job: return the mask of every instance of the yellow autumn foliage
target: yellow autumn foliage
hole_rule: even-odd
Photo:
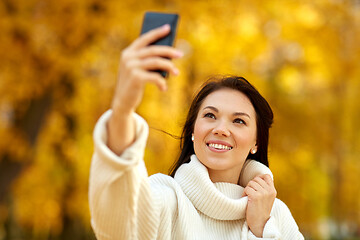
[[[68,0],[51,1],[37,0],[3,0],[0,4],[0,45],[2,50],[0,63],[0,239],[94,239],[91,229],[87,198],[89,170],[93,149],[92,132],[98,118],[109,108],[115,87],[120,52],[139,35],[144,11],[178,12],[180,16],[176,46],[185,53],[184,58],[175,62],[181,71],[180,76],[168,78],[168,91],[163,93],[153,86],[147,86],[139,112],[149,123],[150,133],[145,159],[149,174],[160,172],[166,173],[178,155],[179,141],[159,131],[160,130],[179,136],[193,95],[210,74],[234,74],[243,76],[252,82],[271,104],[275,114],[275,121],[270,133],[270,166],[274,174],[278,197],[288,205],[307,239],[360,239],[360,165],[358,161],[360,154],[360,129],[357,122],[360,117],[360,6],[357,0],[336,1],[328,0],[262,1],[227,0],[223,1],[155,0],[134,1]]]

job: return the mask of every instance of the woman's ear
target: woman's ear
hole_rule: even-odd
[[[252,148],[251,148],[250,152],[251,154],[255,154],[256,153],[258,149],[257,144]]]

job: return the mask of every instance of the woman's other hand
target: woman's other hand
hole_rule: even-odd
[[[270,175],[264,174],[256,177],[248,183],[244,190],[243,196],[248,196],[248,203],[246,211],[246,220],[249,227],[256,237],[262,237],[263,232],[266,222],[269,220],[271,211],[277,194],[273,181]]]

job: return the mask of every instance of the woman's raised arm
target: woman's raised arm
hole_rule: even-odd
[[[165,91],[167,88],[165,79],[158,73],[150,70],[163,70],[176,75],[180,72],[170,59],[182,57],[182,53],[174,48],[169,46],[149,45],[153,42],[169,34],[170,30],[170,25],[165,25],[148,32],[138,38],[122,52],[120,60],[119,73],[115,92],[112,103],[112,108],[113,112],[107,126],[108,138],[107,146],[116,154],[119,155],[134,141],[135,135],[135,129],[134,122],[132,118],[132,114],[140,103],[142,99],[145,85],[149,83],[157,85],[160,90]]]

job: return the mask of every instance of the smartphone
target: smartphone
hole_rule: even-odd
[[[174,14],[155,12],[146,12],[144,16],[141,32],[141,35],[155,28],[157,28],[166,24],[169,24],[171,28],[170,33],[166,36],[150,44],[151,45],[164,45],[173,46],[174,40],[176,35],[177,25],[179,17],[179,15],[178,14]],[[159,72],[164,78],[167,77],[168,73],[166,71],[156,70],[156,72]]]

